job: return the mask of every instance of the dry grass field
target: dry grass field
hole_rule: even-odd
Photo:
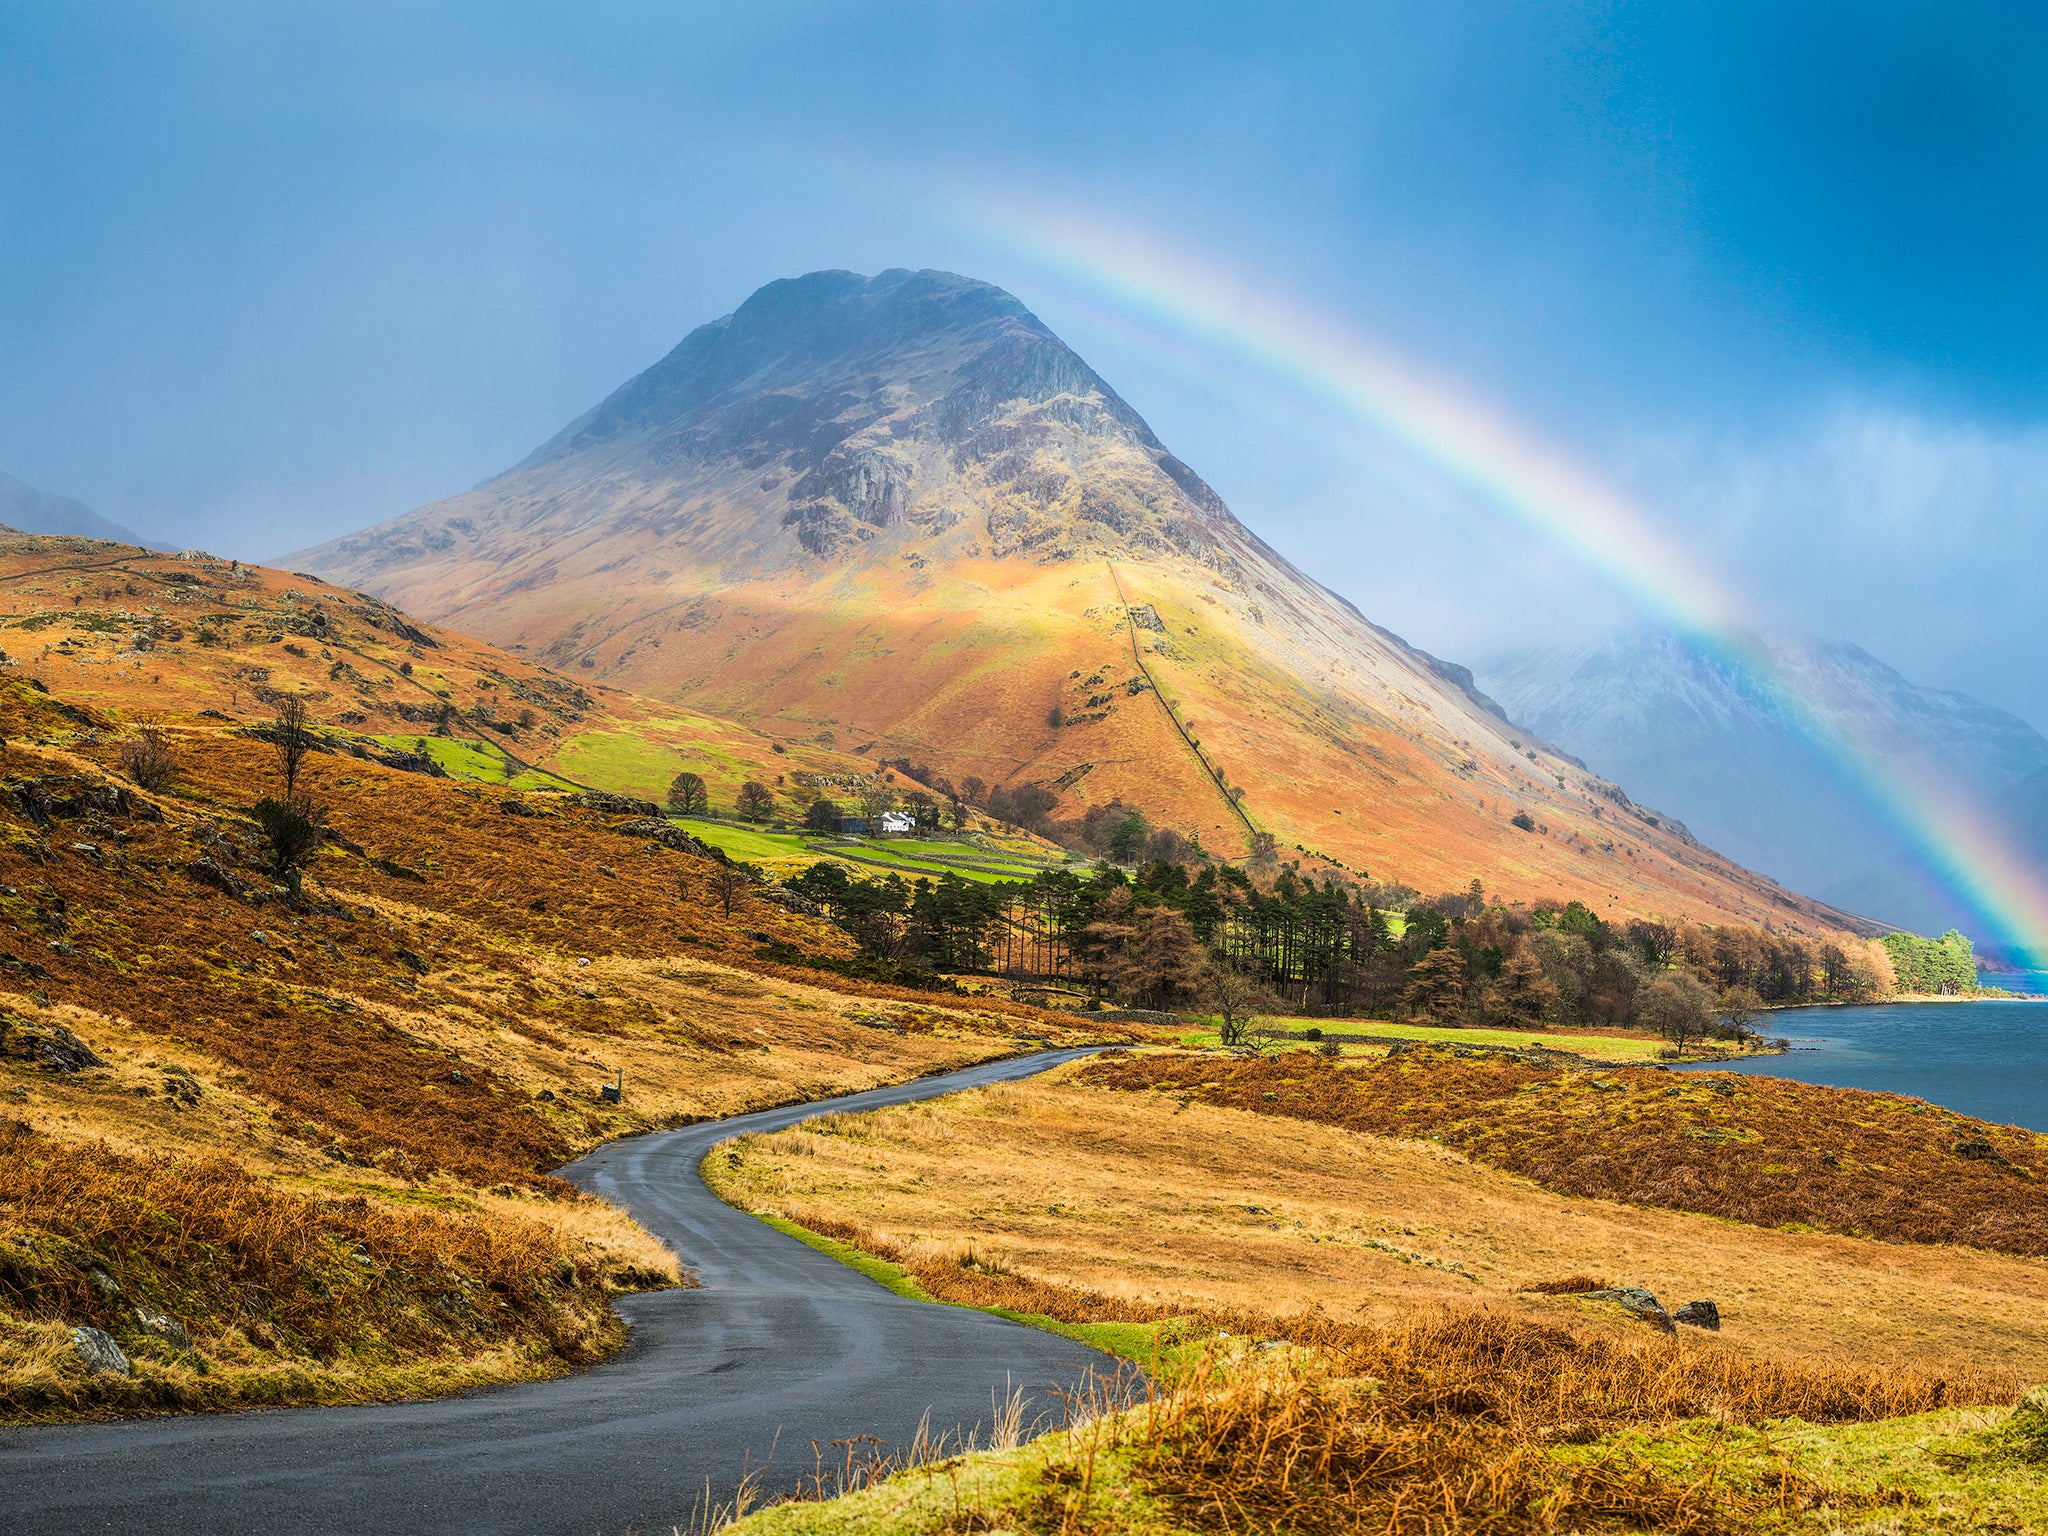
[[[1250,1061],[1159,1055],[1097,1064],[1085,1074],[1096,1086],[1179,1097],[1383,1135],[1429,1138],[1560,1192],[1714,1215],[1763,1226],[1812,1228],[1910,1243],[1952,1243],[2035,1257],[2048,1255],[2048,1139],[2022,1128],[1992,1125],[1916,1099],[1753,1076],[1630,1070],[1592,1072],[1527,1065],[1499,1054],[1474,1058],[1439,1049],[1410,1049],[1366,1065],[1341,1066],[1298,1051]]]
[[[1074,1287],[1157,1314],[1224,1310],[1393,1324],[1431,1306],[1484,1303],[1530,1321],[1633,1331],[1644,1328],[1604,1305],[1529,1293],[1530,1286],[1579,1275],[1651,1289],[1669,1305],[1711,1298],[1724,1317],[1715,1347],[1777,1358],[1884,1368],[1967,1369],[2027,1382],[2048,1377],[2048,1265],[1954,1248],[1764,1229],[1713,1218],[1556,1194],[1434,1143],[1371,1135],[1158,1093],[1109,1093],[1072,1067],[1039,1080],[870,1115],[814,1121],[804,1128],[736,1144],[737,1159],[707,1165],[735,1201],[825,1229],[849,1221],[900,1253]]]
[[[779,1214],[889,1259],[935,1298],[1071,1322],[1151,1323],[1162,1394],[1119,1412],[1114,1393],[1076,1402],[1074,1425],[1034,1443],[907,1466],[850,1464],[818,1482],[825,1503],[789,1503],[751,1517],[745,1536],[957,1536],[970,1531],[1166,1536],[1182,1533],[1535,1533],[1600,1531],[1897,1533],[2037,1530],[2045,1518],[2035,1421],[2003,1412],[2024,1382],[2048,1376],[2048,1266],[2015,1257],[1753,1226],[1552,1193],[1447,1148],[1156,1093],[1115,1093],[1073,1067],[1044,1078],[732,1143],[705,1171],[735,1203]],[[1722,1306],[1723,1331],[1662,1334],[1604,1304],[1528,1292],[1531,1285],[1586,1274],[1652,1289],[1669,1304],[1710,1297]]]

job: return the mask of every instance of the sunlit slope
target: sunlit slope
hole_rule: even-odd
[[[127,718],[260,723],[285,691],[305,696],[316,725],[429,756],[456,775],[542,785],[561,779],[659,800],[680,768],[705,777],[715,805],[728,806],[747,778],[793,783],[796,775],[849,776],[872,771],[858,759],[810,745],[787,746],[698,710],[646,700],[588,679],[579,680],[458,633],[419,621],[379,600],[308,576],[189,553],[178,557],[89,539],[0,534],[0,647],[20,672],[39,678],[62,697]]]
[[[792,744],[929,760],[952,776],[1052,788],[1072,812],[1117,795],[1235,857],[1269,832],[1283,857],[1300,848],[1379,878],[1435,889],[1479,879],[1511,898],[1585,897],[1615,914],[1646,911],[1837,929],[1846,920],[1732,864],[1511,726],[1452,669],[1379,629],[1266,547],[1088,366],[1007,293],[951,274],[891,272],[872,278],[829,272],[768,286],[732,315],[706,326],[501,478],[295,559],[582,679],[601,679],[728,718]]]

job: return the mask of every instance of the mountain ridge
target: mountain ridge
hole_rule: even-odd
[[[1815,745],[1805,726],[1733,664],[1721,662],[1660,631],[1633,628],[1574,646],[1538,648],[1494,659],[1480,669],[1481,679],[1519,722],[1686,817],[1709,841],[1751,864],[1837,903],[1853,900],[1872,917],[1907,926],[1924,926],[1932,909],[1923,901],[1886,901],[1880,893],[1914,888],[1911,854],[1898,830],[1846,767]],[[2048,766],[2048,739],[2019,717],[1954,690],[1922,687],[1852,642],[1775,637],[1754,639],[1841,733],[1905,767],[1931,770],[1989,805]],[[1943,906],[1944,926],[1961,911]]]
[[[1191,834],[1226,838],[1242,813],[1255,848],[1438,890],[1484,876],[1521,899],[1594,895],[1617,910],[1688,910],[1838,928],[1845,919],[1742,871],[1612,785],[1518,733],[1466,669],[1410,647],[1266,546],[1103,379],[1010,294],[956,274],[895,269],[872,278],[834,271],[769,284],[731,314],[694,330],[666,355],[479,489],[291,557],[291,562],[545,661],[798,740],[929,759],[953,777],[1044,786],[1081,807],[1120,798]]]
[[[148,541],[72,497],[42,491],[0,471],[0,525],[23,533],[98,539],[164,552],[168,546]]]

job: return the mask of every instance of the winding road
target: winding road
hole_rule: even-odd
[[[706,1496],[727,1500],[745,1467],[771,1460],[763,1487],[784,1489],[813,1468],[812,1443],[868,1434],[895,1448],[909,1441],[928,1412],[933,1433],[987,1433],[993,1401],[1020,1387],[1033,1399],[1025,1418],[1053,1411],[1049,1388],[1114,1368],[1114,1360],[1069,1340],[973,1311],[904,1300],[834,1260],[724,1204],[701,1182],[697,1166],[709,1147],[737,1133],[782,1129],[822,1112],[871,1110],[1032,1075],[1087,1053],[1067,1049],[1000,1061],[826,1101],[767,1110],[610,1144],[561,1172],[624,1207],[697,1269],[704,1288],[622,1297],[618,1309],[633,1325],[629,1346],[606,1365],[555,1380],[412,1403],[204,1415],[64,1428],[0,1429],[0,1532],[15,1536],[108,1532],[131,1536],[329,1533],[489,1533],[493,1536],[669,1536]]]

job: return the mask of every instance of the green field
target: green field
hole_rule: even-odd
[[[744,862],[756,862],[808,856],[811,851],[803,837],[793,833],[769,831],[694,818],[677,818],[677,824],[698,840],[725,853],[732,859]]]
[[[563,781],[544,771],[520,770],[500,751],[488,745],[471,740],[429,735],[405,735],[391,734],[369,738],[382,745],[403,751],[424,753],[453,778],[518,788],[561,786]]]
[[[1608,1061],[1655,1063],[1667,1042],[1652,1036],[1631,1037],[1575,1034],[1565,1031],[1532,1031],[1483,1028],[1448,1028],[1385,1020],[1261,1018],[1256,1022],[1289,1031],[1318,1026],[1333,1034],[1359,1034],[1440,1043],[1518,1048],[1531,1046],[1569,1052]],[[1181,1036],[1183,1045],[1216,1047],[1220,1042],[1215,1029],[1188,1031]],[[1347,1052],[1374,1050],[1369,1046],[1346,1046]]]

